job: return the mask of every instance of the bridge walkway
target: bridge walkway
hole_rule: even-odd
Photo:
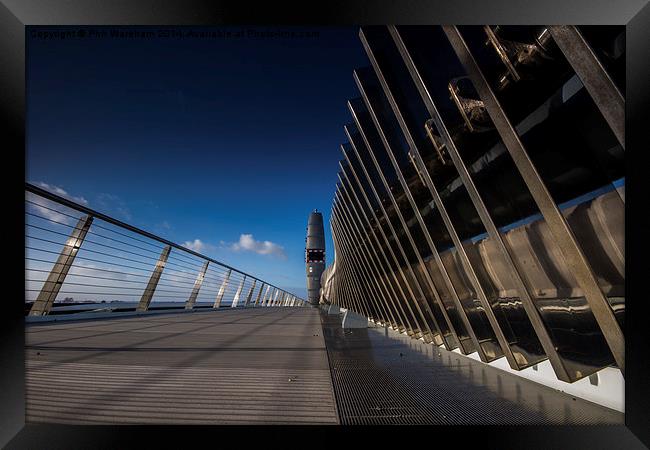
[[[157,314],[135,317],[28,324],[26,328],[26,421],[80,424],[363,424],[495,424],[623,424],[624,414],[561,392],[455,353],[418,341],[383,328],[342,329],[340,315],[328,315],[315,308],[224,308],[217,311]]]
[[[135,317],[31,324],[26,327],[26,422],[44,422],[84,424],[334,424],[338,422],[327,357],[318,310],[310,308],[270,308],[222,309],[218,311],[159,314]]]

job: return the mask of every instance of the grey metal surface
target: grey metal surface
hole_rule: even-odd
[[[409,304],[401,299],[406,297],[398,282],[397,277],[394,271],[390,270],[390,263],[384,252],[381,251],[381,244],[373,227],[371,226],[370,221],[355,190],[356,186],[362,187],[359,180],[351,165],[348,166],[353,176],[350,178],[342,164],[338,163],[341,169],[339,180],[340,178],[342,191],[345,195],[350,205],[348,212],[351,211],[355,214],[356,222],[353,218],[350,222],[356,225],[358,235],[363,239],[359,226],[364,230],[370,229],[370,233],[365,230],[365,237],[368,241],[374,257],[368,258],[372,263],[376,262],[382,271],[380,280],[386,280],[386,284],[393,294],[392,296],[388,294],[389,302],[386,303],[394,312],[400,331],[413,329],[408,316],[404,311],[402,304]],[[366,193],[361,188],[360,190],[369,210],[374,214],[367,197]],[[344,146],[340,147],[348,164],[350,160]],[[401,293],[402,297],[398,296],[395,291],[395,285]],[[384,239],[385,236],[380,226],[378,228]],[[386,272],[387,268],[391,275],[393,283],[391,283],[391,279]],[[383,257],[380,261],[378,254]],[[372,236],[373,240],[368,239]],[[346,186],[349,186],[349,192]],[[343,205],[347,207],[344,201]],[[377,220],[376,216],[372,217]],[[354,186],[352,179],[354,179]]]
[[[410,301],[413,297],[413,293],[404,274],[401,264],[390,245],[389,239],[382,226],[372,227],[371,218],[375,224],[380,224],[378,213],[382,213],[374,210],[361,181],[362,174],[357,174],[352,164],[357,156],[352,141],[347,148],[344,144],[341,149],[349,168],[350,176],[346,171],[343,166],[339,163],[343,177],[341,186],[348,197],[350,209],[355,213],[357,220],[363,216],[362,227],[369,231],[375,241],[370,241],[378,254],[382,256],[380,262],[390,274],[391,278],[386,277],[389,286],[393,291],[398,290],[401,296],[394,295],[396,306],[395,310],[397,315],[401,315],[401,324],[410,334],[417,335],[422,332],[413,312]],[[391,271],[391,261],[397,269]],[[380,232],[381,242],[374,228]],[[346,191],[346,181],[351,192]],[[382,250],[382,242],[385,246],[386,252]],[[351,201],[350,194],[354,197],[355,202]],[[401,280],[406,290],[402,287]],[[401,275],[399,280],[397,274]],[[390,255],[390,260],[386,254]],[[394,298],[389,295],[389,299]]]
[[[598,58],[576,26],[558,25],[549,27],[550,34],[579,77],[623,148],[625,148],[625,99],[605,69],[599,61]]]
[[[60,323],[43,325],[28,325],[26,330],[26,422],[92,424],[337,424],[337,418],[327,357],[318,310],[310,308],[228,309],[191,314],[168,314],[155,316]]]
[[[624,414],[572,396],[479,362],[462,355],[439,348],[380,327],[364,329],[341,329],[341,316],[322,314],[323,330],[328,352],[340,420],[342,425],[421,424],[462,425],[512,425],[516,424],[565,425],[624,424]]]
[[[192,309],[195,303],[204,279],[206,271],[209,265],[209,261],[205,261],[201,269],[197,275],[191,294],[186,303],[186,309]]]
[[[344,128],[349,141],[365,177],[377,202],[390,232],[394,240],[396,248],[405,264],[406,271],[410,276],[415,292],[411,287],[400,267],[400,273],[408,290],[413,303],[414,309],[417,315],[413,314],[415,322],[418,323],[419,331],[422,332],[425,339],[430,340],[437,338],[441,341],[442,339],[438,329],[435,320],[431,314],[425,316],[425,312],[430,313],[429,309],[424,311],[419,302],[423,301],[423,306],[427,306],[424,302],[424,292],[420,283],[412,267],[408,262],[408,258],[400,241],[398,235],[382,202],[382,198],[377,191],[376,180],[373,180],[361,156],[363,151],[372,157],[372,153],[367,136],[358,130],[364,145],[361,149],[357,148],[361,143],[358,138],[354,139],[352,134],[346,125]],[[348,108],[355,120],[356,127],[360,129],[360,124],[350,101],[348,101]],[[431,329],[428,318],[433,326],[434,324],[434,329]],[[379,170],[380,179],[384,181]]]
[[[584,292],[585,297],[601,329],[614,358],[621,372],[625,374],[625,343],[624,334],[607,299],[599,286],[590,264],[567,221],[563,216],[523,145],[515,129],[509,120],[458,30],[455,26],[443,26],[443,29],[463,66],[471,79],[505,145],[536,203],[561,251],[573,275]]]
[[[138,306],[136,310],[139,311],[146,311],[149,307],[151,301],[169,256],[171,250],[171,246],[167,245],[163,249],[153,271],[146,287],[142,295]]]
[[[418,263],[425,282],[425,287],[429,287],[427,293],[433,294],[433,302],[427,302],[428,308],[441,334],[443,345],[449,350],[458,346],[458,338],[446,311],[439,292],[427,267],[402,212],[398,206],[393,191],[396,187],[390,185],[382,174],[382,180],[397,214],[408,242]],[[367,94],[364,84],[355,69],[353,75],[375,129],[383,145],[384,152],[390,160],[403,192],[412,208],[415,217],[424,235],[426,235],[427,231],[408,186],[401,172],[394,155],[394,150],[389,142],[388,134],[383,128],[387,126],[386,119],[378,109],[374,98]],[[374,61],[374,57],[361,30],[360,35],[369,58]],[[382,149],[376,148],[370,152],[380,174],[382,171],[376,155]]]
[[[32,316],[40,316],[48,314],[57,296],[69,270],[73,263],[81,245],[93,221],[93,216],[83,216],[78,222],[60,253],[57,260],[49,274],[36,300],[33,304],[29,314]]]
[[[325,268],[325,242],[323,220],[322,213],[315,210],[309,214],[305,250],[305,255],[308,298],[306,299],[313,305],[317,305],[320,299],[320,290],[321,286],[320,281],[321,276]],[[322,255],[322,260],[317,257],[314,259],[309,257],[312,255]]]
[[[420,211],[416,204],[408,184],[401,169],[394,156],[392,151],[386,151],[395,169],[396,173],[422,231],[435,262],[451,295],[457,309],[461,315],[461,320],[465,320],[465,328],[471,330],[457,293],[453,285],[436,247],[427,229]],[[361,31],[360,36],[375,72],[386,96],[409,147],[414,152],[418,152],[417,146],[406,124],[398,104],[382,74],[382,69],[375,58],[370,45]],[[459,347],[464,354],[470,353],[459,337],[443,305],[442,309],[451,332],[454,336]],[[367,105],[371,109],[367,95],[364,95],[361,81],[355,72],[354,77]],[[479,347],[478,341],[470,330],[470,337],[473,341],[474,347]]]
[[[233,270],[229,269],[221,285],[217,295],[214,303],[213,308],[219,308],[221,304],[225,291],[227,288],[232,271]]]
[[[541,318],[533,302],[532,297],[514,263],[514,257],[504,243],[502,237],[497,228],[456,147],[438,111],[421,78],[417,73],[417,69],[409,55],[396,27],[390,26],[390,32],[418,89],[422,96],[428,110],[431,114],[456,169],[484,226],[490,237],[496,244],[501,256],[508,267],[510,275],[516,284],[517,292],[521,299],[529,319],[559,379],[568,381],[570,377],[560,359]],[[412,141],[412,147],[416,161],[425,176],[425,180],[442,214],[446,224],[453,226],[444,206],[441,201],[437,190],[430,175],[425,166],[417,146]],[[454,240],[456,247],[462,255],[461,259],[467,272],[474,273],[470,259],[462,256],[466,254],[454,229],[449,232]],[[520,366],[515,362],[515,368]],[[510,358],[509,363],[513,366]]]

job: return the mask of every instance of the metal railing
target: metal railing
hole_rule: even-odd
[[[363,26],[359,35],[371,65],[352,72],[360,96],[347,102],[353,121],[344,127],[346,135],[330,220],[336,256],[335,270],[329,269],[323,284],[324,301],[345,307],[417,338],[467,354],[475,353],[486,363],[503,358],[516,372],[548,361],[558,379],[572,383],[613,364],[624,374],[625,267],[624,262],[624,96],[619,89],[623,50],[619,42],[624,30],[583,30],[586,34],[573,26],[527,27],[453,27]],[[601,51],[602,42],[614,39],[612,51]],[[566,139],[567,135],[580,136],[584,141]]]
[[[194,309],[232,307],[305,306],[305,301],[294,294],[242,271],[190,249],[26,182],[25,217],[25,312],[29,317],[87,312],[144,312],[152,310]]]

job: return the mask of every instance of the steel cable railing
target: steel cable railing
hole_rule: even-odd
[[[26,182],[25,275],[26,315],[34,316],[94,311],[146,311],[150,310],[264,306],[304,306],[304,300],[265,281],[187,248],[98,212]]]

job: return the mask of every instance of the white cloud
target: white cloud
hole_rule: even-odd
[[[88,205],[88,201],[83,197],[76,197],[71,195],[65,190],[58,186],[52,185],[42,182],[35,183],[42,188],[60,196],[81,204],[84,205]]]
[[[195,239],[194,241],[187,241],[182,244],[183,247],[187,248],[196,252],[200,253],[204,251],[213,249],[213,245],[207,244],[203,242],[199,239]]]
[[[241,234],[238,242],[232,243],[229,248],[234,251],[250,251],[258,254],[275,256],[285,260],[287,257],[284,251],[284,247],[270,241],[259,241],[255,240],[252,234]]]
[[[55,222],[66,224],[72,224],[75,220],[71,216],[76,217],[80,215],[77,211],[71,209],[34,194],[28,193],[28,198],[30,202],[29,207],[33,212],[40,216]],[[62,188],[58,186],[52,185],[42,182],[36,182],[35,184],[44,189],[62,197],[83,205],[88,205],[88,201],[83,197],[74,196],[70,194]]]

